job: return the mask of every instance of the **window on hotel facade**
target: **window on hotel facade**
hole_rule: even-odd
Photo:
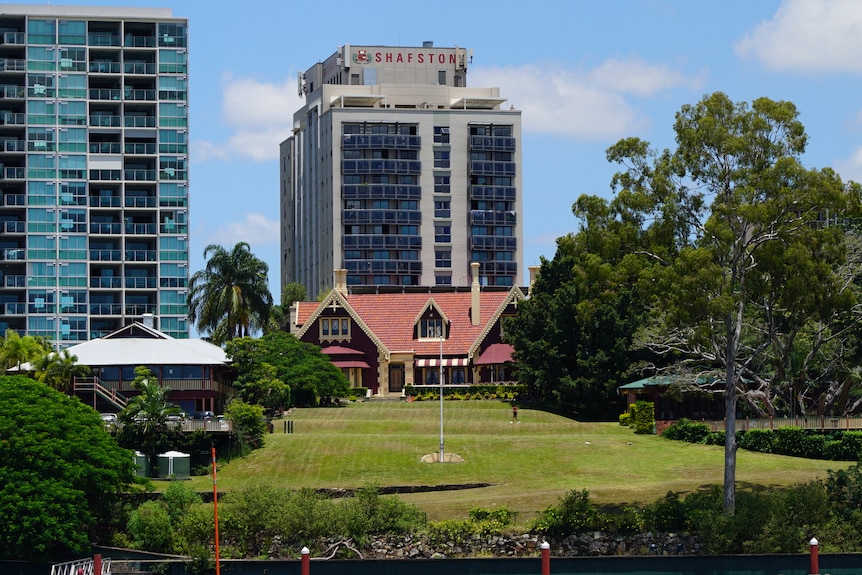
[[[446,144],[450,142],[450,129],[447,127],[434,126],[434,143]]]
[[[450,183],[451,175],[434,175],[434,193],[441,193],[450,194]]]
[[[350,327],[351,323],[349,318],[340,318],[335,317],[331,318],[320,318],[320,340],[346,340],[350,338]]]
[[[450,200],[439,200],[435,199],[435,207],[434,216],[441,218],[451,218],[451,204]]]
[[[451,225],[435,225],[435,243],[451,243]]]
[[[449,150],[435,150],[434,153],[434,168],[450,168],[450,155],[451,155]]]
[[[451,285],[452,283],[451,275],[435,275],[435,285]]]
[[[435,250],[435,267],[440,268],[451,268],[451,250]]]

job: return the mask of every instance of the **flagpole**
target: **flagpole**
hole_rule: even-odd
[[[216,466],[216,450],[214,444],[212,447],[212,465],[213,487],[214,519],[214,533],[215,555],[215,571],[216,575],[220,575],[219,535],[218,524],[218,500],[217,489]]]

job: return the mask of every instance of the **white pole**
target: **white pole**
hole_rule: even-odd
[[[439,397],[440,405],[440,435],[439,458],[439,462],[444,462],[444,447],[443,424],[443,330],[443,324],[441,318],[440,329],[440,342],[439,375],[438,373],[440,389]]]

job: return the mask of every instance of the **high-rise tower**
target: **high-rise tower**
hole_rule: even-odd
[[[303,284],[311,297],[333,285],[333,269],[347,269],[347,286],[393,285],[470,286],[470,262],[480,262],[480,278],[483,285],[510,286],[519,282],[523,245],[521,175],[521,113],[513,108],[505,109],[498,88],[467,88],[467,69],[472,53],[464,48],[438,48],[428,41],[421,47],[345,46],[299,76],[298,89],[307,104],[295,113],[293,135],[281,144],[282,284],[295,280]]]
[[[0,223],[0,334],[8,329],[49,338],[61,347],[107,334],[133,321],[157,317],[157,328],[175,337],[188,337],[186,295],[188,276],[188,69],[187,20],[173,17],[170,9],[111,8],[5,4],[0,9]]]

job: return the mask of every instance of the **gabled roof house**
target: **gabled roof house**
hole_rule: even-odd
[[[444,385],[509,382],[512,347],[503,341],[506,318],[516,315],[518,304],[527,297],[518,286],[507,289],[480,287],[478,273],[479,263],[472,263],[471,267],[473,276],[471,288],[402,288],[397,291],[385,292],[381,288],[347,289],[346,270],[335,270],[335,288],[320,302],[297,302],[292,309],[290,330],[298,339],[319,345],[335,365],[341,368],[354,387],[365,387],[375,396],[400,395],[405,386],[438,386],[442,375]]]
[[[162,386],[170,387],[169,399],[180,406],[187,414],[197,411],[221,411],[225,398],[234,394],[230,384],[230,362],[222,348],[201,339],[176,339],[154,328],[151,317],[144,317],[144,323],[135,322],[104,336],[68,348],[68,352],[77,357],[77,363],[91,367],[93,377],[76,379],[74,392],[84,401],[100,411],[113,411],[124,407],[127,398],[137,394],[132,385],[135,366],[146,366],[152,371]]]

